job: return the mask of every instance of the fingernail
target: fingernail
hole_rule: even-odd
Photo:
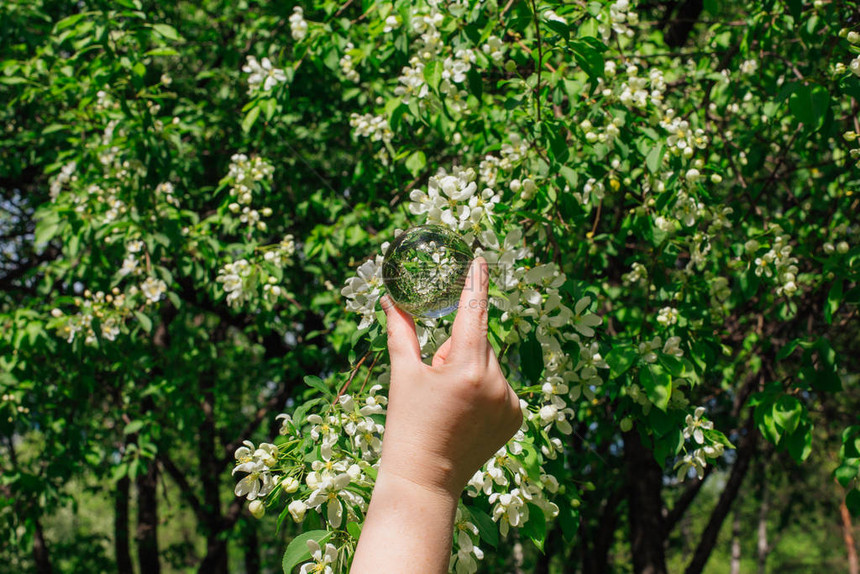
[[[380,299],[380,305],[382,309],[387,315],[388,311],[392,304],[392,302],[388,294],[384,294]]]

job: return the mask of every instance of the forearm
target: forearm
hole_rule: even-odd
[[[381,572],[397,572],[401,574],[443,574],[447,572],[451,550],[454,520],[458,497],[442,489],[430,489],[395,474],[387,474],[383,466],[377,480],[351,569],[351,574],[375,574]]]

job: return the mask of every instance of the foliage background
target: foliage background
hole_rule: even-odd
[[[526,264],[554,263],[568,277],[560,291],[570,309],[587,295],[604,322],[595,340],[605,364],[570,404],[572,433],[549,431],[565,441],[562,461],[552,467],[561,485],[559,519],[541,527],[543,516],[494,549],[482,535],[482,571],[589,572],[809,571],[822,567],[858,571],[850,515],[860,512],[858,398],[858,143],[858,9],[854,2],[621,2],[395,3],[321,2],[303,5],[308,30],[297,39],[294,5],[270,2],[11,2],[0,5],[0,191],[0,333],[1,559],[17,571],[278,571],[286,544],[301,530],[288,519],[277,530],[277,510],[257,521],[233,492],[234,453],[244,440],[267,441],[278,435],[276,416],[318,397],[303,379],[312,374],[336,391],[365,352],[379,346],[346,307],[343,283],[399,229],[421,220],[410,208],[410,191],[424,190],[439,168],[479,167],[488,154],[500,159],[504,146],[523,143],[522,157],[495,169],[496,219],[488,226],[501,236],[521,228],[534,255]],[[463,46],[476,52],[457,82],[442,58],[428,57],[411,98],[399,78],[419,47],[417,20],[437,10],[443,14],[441,55]],[[682,433],[697,405],[736,448],[680,481],[673,466],[698,446]],[[508,340],[513,324],[497,313],[492,328],[498,344],[513,344],[508,358],[531,382],[540,383],[545,363],[538,339]],[[233,154],[259,158],[249,203],[240,198]],[[250,82],[249,55],[282,71],[268,88]],[[229,289],[228,266],[243,258],[259,263],[238,289]],[[364,136],[352,113],[384,120]],[[491,34],[502,40],[500,60],[482,49]],[[357,381],[374,376],[369,361],[355,372]],[[276,266],[264,256],[267,244],[283,255]],[[677,336],[683,361],[662,344]]]

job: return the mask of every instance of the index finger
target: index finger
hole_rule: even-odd
[[[487,338],[488,330],[488,295],[489,273],[487,262],[481,257],[477,257],[471,264],[460,299],[457,314],[452,328],[451,343],[452,353],[466,353],[474,355],[485,353],[490,346]]]

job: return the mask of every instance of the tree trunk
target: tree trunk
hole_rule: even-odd
[[[667,574],[664,547],[666,538],[661,491],[663,474],[651,451],[644,445],[636,430],[624,434],[624,453],[627,469],[631,551],[633,559],[633,570],[635,574]]]
[[[626,493],[624,487],[620,486],[614,490],[604,502],[597,528],[592,531],[588,531],[586,521],[582,521],[580,526],[582,553],[582,574],[603,574],[609,571],[609,552],[614,541],[618,515],[617,508]],[[569,567],[569,572],[575,572],[575,563],[570,560]]]
[[[677,13],[674,14],[664,36],[666,43],[671,47],[679,47],[684,45],[689,37],[691,32],[703,9],[703,0],[685,0],[678,8]]]
[[[767,524],[769,509],[769,491],[767,487],[767,480],[762,467],[761,486],[760,485],[761,494],[761,501],[759,509],[758,525],[757,530],[757,567],[758,574],[765,574],[767,561],[770,549],[768,542],[768,522]]]
[[[261,568],[259,548],[259,543],[257,533],[257,523],[252,519],[245,522],[244,526],[244,552],[245,574],[260,574]]]
[[[733,514],[732,537],[731,555],[730,574],[740,574],[741,554],[741,528],[740,509],[736,507]]]
[[[749,468],[752,457],[756,450],[758,431],[755,427],[753,418],[751,413],[744,428],[745,432],[737,452],[737,457],[725,487],[719,499],[703,532],[693,557],[684,574],[701,574],[714,548],[722,524],[727,516],[738,493]]]
[[[158,518],[157,511],[157,464],[153,461],[149,464],[145,473],[138,475],[136,482],[138,497],[138,520],[136,537],[137,541],[139,571],[143,574],[160,574],[157,533]]]
[[[26,501],[20,501],[14,505],[16,512],[26,515],[32,512],[32,521],[34,532],[32,551],[37,574],[52,574],[52,566],[42,527],[39,518],[41,510],[38,507],[38,503],[34,501],[31,508],[22,509],[20,505]],[[18,470],[18,462],[12,437],[11,435],[5,437],[7,441],[9,450],[9,459],[14,469]]]
[[[38,574],[52,574],[52,566],[49,555],[41,524],[37,516],[33,517],[34,528],[33,555],[36,566],[36,570]]]
[[[846,547],[848,558],[849,570],[849,574],[860,574],[860,566],[858,566],[858,557],[855,539],[853,533],[853,527],[850,513],[843,497],[840,504],[840,511],[842,522],[843,537]]]
[[[133,568],[130,551],[129,512],[130,480],[127,475],[117,482],[115,497],[115,513],[114,536],[114,544],[118,574],[133,574]]]
[[[199,574],[227,574],[228,557],[226,540],[220,536],[224,528],[220,496],[220,485],[219,478],[221,470],[216,453],[220,452],[216,444],[216,428],[214,416],[215,403],[214,394],[214,373],[205,372],[200,375],[199,382],[202,400],[201,406],[204,418],[199,431],[199,446],[198,450],[201,482],[204,494],[203,512],[206,519],[203,526],[207,536],[207,545],[206,554],[198,569]]]

